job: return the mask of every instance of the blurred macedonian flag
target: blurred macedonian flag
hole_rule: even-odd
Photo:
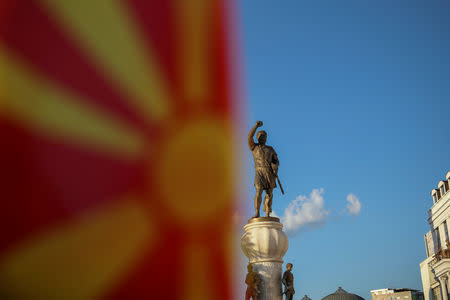
[[[233,89],[231,81],[231,12],[229,0],[0,0],[0,299],[231,299],[232,272],[230,258],[231,212],[235,193],[232,160]]]

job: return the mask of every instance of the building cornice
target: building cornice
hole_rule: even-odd
[[[436,222],[436,221],[439,217],[450,205],[450,200],[449,202],[450,196],[450,192],[447,191],[447,193],[433,205],[429,211],[429,215],[428,222],[431,225]]]
[[[432,263],[432,267],[434,271],[435,276],[439,278],[440,277],[444,275],[447,275],[450,271],[450,258],[444,258],[433,264]]]

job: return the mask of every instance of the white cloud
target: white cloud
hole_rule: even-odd
[[[361,204],[357,196],[351,193],[347,195],[347,202],[348,202],[346,206],[347,208],[347,212],[352,215],[358,215],[360,212],[361,208]]]
[[[309,196],[299,195],[296,199],[291,202],[285,210],[284,215],[282,218],[282,223],[284,224],[286,232],[291,236],[296,234],[305,229],[306,229],[318,226],[327,222],[329,211],[325,210],[325,205],[323,197],[324,189],[320,188],[321,189],[314,189]]]

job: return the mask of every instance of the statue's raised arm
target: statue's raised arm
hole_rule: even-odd
[[[257,121],[256,123],[250,131],[248,137],[248,144],[251,151],[255,148],[256,143],[254,142],[254,138],[253,138],[256,132],[257,128],[262,126],[263,124],[263,122],[261,121]]]

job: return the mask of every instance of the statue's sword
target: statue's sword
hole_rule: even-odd
[[[278,176],[276,175],[275,175],[277,179],[277,181],[279,185],[281,191],[284,196],[284,191]]]
[[[271,166],[267,161],[265,161],[267,165],[271,171],[272,173],[276,178],[279,185],[281,191],[284,196],[284,191],[278,176],[274,171],[272,167]]]

